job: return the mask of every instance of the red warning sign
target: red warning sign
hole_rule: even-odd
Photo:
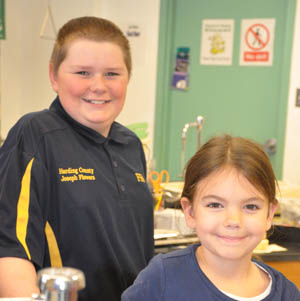
[[[265,25],[261,24],[253,24],[247,31],[245,37],[246,43],[248,47],[255,51],[258,51],[266,47],[270,39],[270,34],[269,30]]]
[[[263,19],[259,20],[242,20],[242,31],[240,62],[241,65],[272,65],[274,32],[275,19]]]
[[[244,61],[247,62],[253,62],[257,61],[266,62],[269,60],[269,52],[244,52]]]

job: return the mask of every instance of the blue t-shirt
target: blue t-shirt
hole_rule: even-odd
[[[234,300],[224,294],[218,289],[214,285],[205,275],[199,266],[196,258],[195,251],[199,245],[195,244],[184,249],[166,254],[160,254],[154,257],[149,264],[138,276],[133,285],[126,290],[122,296],[122,301],[151,301],[162,300],[175,301],[180,300],[197,301],[201,300],[206,301],[214,301],[219,300],[230,301]],[[300,301],[300,292],[297,287],[282,274],[265,264],[255,262],[269,273],[272,278],[272,285],[270,294],[262,300],[283,301]]]

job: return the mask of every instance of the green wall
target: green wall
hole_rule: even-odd
[[[281,179],[288,94],[289,77],[294,18],[296,0],[256,0],[248,1],[234,0],[189,0],[185,1],[175,0],[161,0],[161,8],[156,109],[154,147],[154,155],[157,170],[168,169],[171,175],[172,180],[180,180],[179,176],[181,169],[181,131],[185,123],[195,121],[197,115],[202,115],[206,118],[202,134],[203,143],[213,135],[227,133],[249,137],[263,144],[267,138],[274,138],[278,141],[277,152],[271,159],[277,177]],[[255,66],[247,67],[239,65],[241,19],[256,19],[259,18],[276,18],[273,65],[269,67],[261,67]],[[234,19],[235,23],[234,32],[234,39],[233,62],[231,66],[208,66],[199,64],[201,39],[201,27],[203,19]],[[179,91],[171,88],[171,82],[177,47],[190,47],[190,89],[186,91]],[[192,128],[188,134],[185,158],[188,159],[196,151],[196,131]]]

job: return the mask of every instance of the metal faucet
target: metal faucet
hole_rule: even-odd
[[[78,291],[85,287],[85,278],[84,273],[80,270],[74,268],[68,267],[54,268],[56,267],[50,267],[42,269],[38,272],[37,277],[38,285],[40,290],[40,294],[32,294],[32,296],[27,298],[4,298],[5,300],[9,300],[32,301],[77,301]]]
[[[44,268],[38,272],[38,283],[40,290],[40,295],[34,294],[30,300],[53,301],[77,301],[78,291],[85,287],[85,277],[82,271],[70,267],[54,268]]]
[[[185,146],[187,138],[187,133],[189,128],[192,127],[196,127],[197,129],[197,149],[199,149],[201,145],[201,133],[203,126],[204,119],[203,116],[198,115],[196,119],[196,122],[188,123],[185,124],[182,130],[181,139],[182,144],[181,159],[181,172],[180,177],[184,177],[185,156]]]

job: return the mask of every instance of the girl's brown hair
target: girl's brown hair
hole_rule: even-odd
[[[115,24],[108,20],[96,17],[86,16],[72,19],[62,26],[58,33],[51,57],[50,62],[52,65],[54,74],[57,74],[60,65],[66,56],[69,45],[76,39],[85,39],[100,42],[110,42],[118,45],[121,49],[124,57],[124,61],[129,75],[130,76],[132,67],[131,54],[128,40],[119,28]]]
[[[238,137],[233,137],[229,135],[221,136],[212,138],[200,148],[194,156],[189,160],[185,175],[185,182],[182,194],[182,197],[186,197],[193,203],[197,184],[213,173],[226,167],[231,167],[235,169],[239,172],[259,191],[272,203],[276,203],[276,180],[269,158],[260,145],[249,139]]]

